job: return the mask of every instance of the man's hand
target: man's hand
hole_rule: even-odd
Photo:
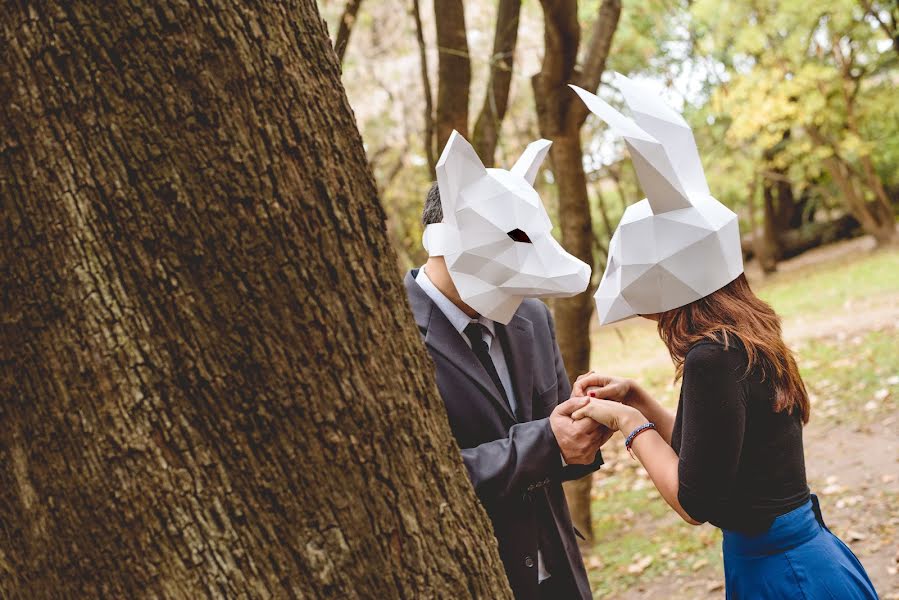
[[[562,453],[562,457],[566,464],[591,464],[594,460],[599,448],[613,434],[608,429],[591,419],[572,420],[571,414],[587,405],[591,398],[585,397],[574,397],[561,403],[554,409],[549,418],[551,428]]]

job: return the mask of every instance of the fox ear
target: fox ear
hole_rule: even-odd
[[[529,184],[533,185],[538,171],[548,152],[552,142],[545,139],[540,139],[528,145],[526,149],[509,172],[522,176]]]
[[[455,208],[460,191],[468,185],[485,176],[487,172],[477,154],[469,142],[463,138],[455,129],[451,134],[436,166],[436,171],[443,213],[443,223],[455,223]]]

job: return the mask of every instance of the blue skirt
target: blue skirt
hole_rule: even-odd
[[[877,600],[877,595],[871,582],[860,562],[847,546],[829,531],[824,524],[816,496],[812,495],[810,500],[802,506],[776,518],[768,531],[762,534],[750,535],[723,529],[723,548],[727,600],[778,600],[782,599],[835,600]]]

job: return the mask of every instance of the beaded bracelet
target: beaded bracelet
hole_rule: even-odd
[[[631,449],[632,444],[635,438],[640,434],[647,430],[656,428],[655,424],[651,422],[647,422],[639,426],[632,431],[627,437],[625,441],[625,446],[627,450],[633,459],[636,459]]]

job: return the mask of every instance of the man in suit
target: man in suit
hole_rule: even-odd
[[[599,468],[603,461],[599,449],[611,434],[589,419],[574,421],[569,416],[587,400],[569,397],[571,389],[556,340],[552,316],[543,301],[525,298],[506,326],[479,314],[462,300],[442,256],[431,256],[422,268],[409,271],[404,281],[413,314],[436,368],[437,382],[454,434],[476,492],[492,520],[501,556],[515,597],[520,600],[560,600],[593,598],[560,482],[579,478]],[[430,189],[422,215],[425,226],[443,220],[439,190],[436,184]]]

